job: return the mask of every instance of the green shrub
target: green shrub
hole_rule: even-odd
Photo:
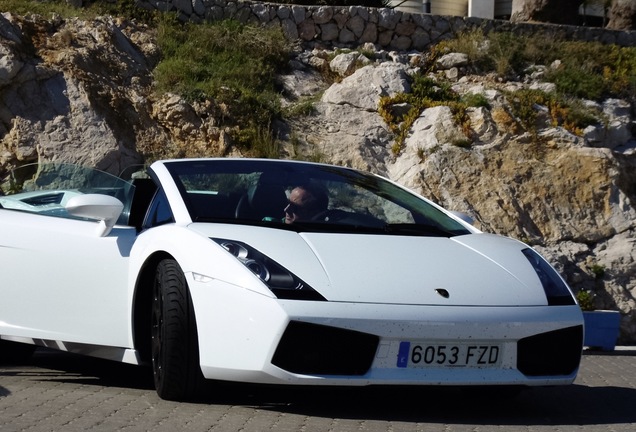
[[[581,131],[588,126],[606,122],[605,121],[605,116],[600,109],[584,105],[580,99],[572,98],[561,98],[560,103],[565,111],[561,123],[566,129],[578,135],[581,135]]]
[[[256,124],[254,127],[244,128],[240,129],[235,138],[237,140],[237,144],[243,148],[248,150],[256,157],[275,159],[280,157],[280,142],[275,138],[270,126],[264,127]]]
[[[423,101],[427,100],[444,102],[457,101],[459,100],[459,95],[453,91],[449,82],[435,80],[427,76],[419,74],[415,76],[411,87],[411,95],[412,101]]]
[[[293,104],[283,109],[283,116],[289,119],[301,117],[305,117],[311,115],[315,111],[314,107],[314,103],[310,101],[304,101],[297,103]]]
[[[241,24],[235,21],[222,21],[204,24],[182,23],[172,16],[166,14],[159,21],[158,42],[164,57],[155,70],[155,77],[158,93],[173,92],[183,95],[190,101],[203,99],[212,100],[217,105],[223,107],[219,120],[221,125],[241,125],[242,131],[236,139],[239,144],[250,148],[249,139],[263,141],[262,125],[267,125],[281,115],[281,107],[274,80],[276,72],[282,70],[287,63],[290,47],[279,27],[265,28]]]
[[[609,97],[636,98],[636,47],[623,47],[603,44],[599,42],[565,41],[549,35],[521,36],[508,32],[491,32],[485,35],[482,29],[472,29],[459,34],[456,38],[442,41],[430,50],[428,64],[433,65],[435,59],[447,52],[452,51],[466,53],[472,67],[481,72],[494,72],[501,76],[523,76],[528,66],[535,64],[550,66],[558,60],[561,65],[553,67],[548,67],[544,80],[556,83],[557,92],[564,97],[577,97],[596,101]]]
[[[471,107],[477,107],[490,108],[490,104],[487,99],[483,94],[477,93],[467,93],[461,97],[461,102],[463,102],[466,106]]]
[[[604,85],[602,75],[593,73],[590,71],[586,71],[584,67],[567,65],[550,72],[546,75],[546,79],[555,83],[559,92],[567,95],[594,100],[599,100],[602,96],[604,92]]]
[[[524,129],[534,134],[536,134],[538,112],[536,106],[538,105],[545,106],[548,110],[551,124],[553,127],[560,126],[575,134],[580,135],[585,127],[594,124],[600,123],[603,115],[596,109],[585,106],[580,100],[576,99],[548,93],[538,90],[527,89],[506,93],[506,97],[511,107],[513,114],[520,122]]]
[[[585,290],[581,290],[576,293],[576,297],[581,310],[586,311],[591,311],[595,310],[594,301],[594,295],[589,291]]]
[[[31,0],[0,0],[0,11],[4,12],[9,11],[16,14],[21,15],[36,14],[48,17],[49,14],[55,13],[65,17],[72,16],[78,16],[83,11],[70,5],[66,2],[62,0],[41,1]]]
[[[470,63],[474,66],[478,66],[489,62],[488,57],[489,41],[481,28],[472,28],[460,34],[455,38],[444,40],[432,47],[430,53],[433,60],[449,52],[458,52],[466,54]]]
[[[605,273],[605,268],[603,265],[597,264],[593,264],[588,267],[588,268],[590,272],[594,275],[595,279],[601,279],[604,277]]]
[[[527,60],[523,54],[528,42],[526,37],[520,37],[510,33],[503,33],[491,33],[489,36],[489,62],[483,62],[487,64],[490,62],[495,72],[501,76],[505,76],[514,75],[525,68]]]
[[[462,101],[449,82],[434,79],[424,75],[420,74],[414,76],[411,86],[411,92],[398,94],[392,97],[381,97],[378,110],[390,129],[395,135],[395,141],[392,147],[392,151],[395,155],[400,152],[413,124],[425,109],[437,106],[449,106],[456,122],[462,129],[467,138],[468,145],[465,140],[458,140],[454,145],[465,147],[469,146],[472,142],[470,135],[470,121],[466,112],[467,104]],[[410,108],[406,114],[397,118],[393,113],[392,106],[403,103],[409,104]]]
[[[535,131],[536,128],[537,112],[534,105],[548,105],[550,100],[551,96],[542,91],[536,90],[520,90],[513,92],[507,93],[507,99],[514,115],[521,123],[525,130]]]
[[[13,13],[21,15],[36,14],[46,17],[54,13],[66,18],[71,17],[78,17],[84,19],[91,19],[100,15],[114,15],[136,20],[147,23],[153,23],[156,19],[159,13],[158,12],[145,9],[138,6],[136,0],[120,0],[113,2],[102,0],[85,1],[83,6],[78,8],[73,6],[66,0],[0,0],[0,12],[9,11]]]

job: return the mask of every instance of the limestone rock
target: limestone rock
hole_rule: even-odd
[[[636,3],[632,0],[615,0],[611,2],[611,6],[609,12],[609,22],[607,26],[608,28],[618,30],[632,30],[636,29]]]
[[[533,21],[546,22],[560,24],[572,24],[576,26],[578,18],[578,9],[581,3],[581,0],[512,0],[512,8],[511,21],[515,22],[528,21]]]
[[[336,83],[326,90],[322,98],[322,102],[333,104],[346,104],[356,108],[372,111],[377,111],[379,101],[382,96],[391,96],[403,92],[410,92],[410,84],[408,78],[406,66],[398,63],[386,62],[376,67],[371,65],[359,69],[340,83]]]
[[[340,76],[345,77],[351,74],[355,69],[356,63],[361,55],[355,51],[350,53],[343,53],[336,56],[329,64],[331,70],[339,74]]]
[[[461,66],[465,66],[468,62],[468,55],[463,53],[450,53],[440,57],[436,62],[437,66],[441,69],[447,69],[456,68]]]

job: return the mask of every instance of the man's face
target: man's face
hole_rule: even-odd
[[[289,202],[285,209],[285,223],[289,224],[296,221],[309,220],[313,215],[310,208],[308,208],[308,204],[311,200],[311,195],[304,189],[297,187],[292,190],[289,198]]]

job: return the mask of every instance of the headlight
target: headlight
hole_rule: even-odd
[[[526,248],[521,251],[533,267],[541,282],[548,301],[548,305],[576,305],[575,299],[567,285],[553,267],[547,261],[531,248]]]
[[[244,243],[232,240],[213,238],[211,239],[224,248],[250,270],[280,299],[310,300],[319,301],[327,301],[324,297],[299,278],[279,264],[257,250]]]

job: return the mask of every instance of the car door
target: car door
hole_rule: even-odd
[[[71,217],[64,210],[63,199],[58,196],[60,190],[44,192],[40,189],[35,192],[27,192],[0,197],[0,261],[0,335],[95,345],[122,347],[132,347],[131,325],[131,294],[127,285],[129,253],[136,236],[135,228],[118,224],[104,237],[97,221]],[[113,187],[101,188],[94,187],[83,190],[92,193],[96,190],[112,192]],[[64,194],[78,194],[77,189],[63,189]]]
[[[70,220],[3,209],[0,213],[0,259],[1,273],[0,292],[3,300],[0,304],[0,334],[42,339],[124,347],[130,345],[130,312],[127,276],[129,252],[136,235],[134,228],[114,228],[106,238],[95,235],[96,222]]]

